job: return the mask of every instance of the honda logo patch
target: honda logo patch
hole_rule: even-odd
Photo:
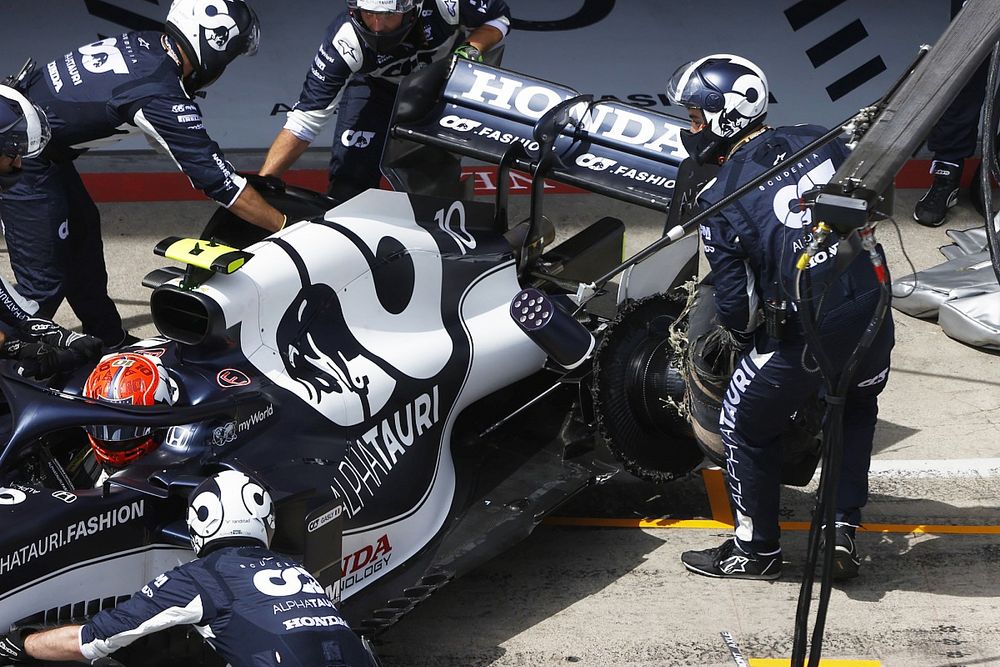
[[[229,369],[227,368],[220,371],[217,375],[217,384],[223,388],[230,388],[247,386],[251,384],[251,379],[244,373],[236,369]]]

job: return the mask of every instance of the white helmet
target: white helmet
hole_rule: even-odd
[[[0,156],[34,158],[41,154],[51,138],[51,129],[45,112],[38,106],[32,103],[16,89],[5,85],[0,85]]]
[[[232,61],[240,55],[256,55],[260,39],[260,23],[255,11],[243,0],[174,0],[169,9],[165,25],[166,32],[175,40],[191,62],[194,70],[185,80],[185,87],[189,93],[205,88],[215,81]]]
[[[700,108],[704,114],[708,131],[723,139],[733,139],[762,122],[767,110],[769,93],[766,76],[758,66],[746,58],[730,54],[713,54],[688,63],[677,69],[667,85],[667,94],[672,103],[691,108]]]
[[[273,501],[263,484],[240,471],[228,470],[216,474],[200,483],[191,494],[188,507],[187,522],[193,549],[200,557],[209,545],[219,545],[224,541],[238,543],[249,539],[260,542],[265,547],[269,546],[275,530],[275,517]]]

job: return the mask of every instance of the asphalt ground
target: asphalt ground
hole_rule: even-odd
[[[805,550],[804,522],[808,521],[814,488],[786,488],[783,494],[785,572],[778,582],[714,581],[686,573],[678,558],[683,550],[716,546],[728,533],[720,494],[698,474],[659,487],[622,474],[576,498],[511,552],[445,587],[377,640],[385,665],[513,666],[584,665],[738,665],[720,634],[726,631],[754,667],[777,666],[790,655],[793,622]],[[1000,501],[997,493],[1000,470],[1000,356],[948,339],[935,324],[896,313],[897,340],[888,387],[882,398],[865,531],[858,538],[864,559],[862,577],[833,591],[824,652],[830,665],[933,666],[1000,665],[1000,576]],[[207,202],[101,204],[111,292],[133,334],[154,335],[141,276],[165,262],[152,254],[152,246],[167,235],[196,235],[215,208]],[[919,192],[899,191],[895,202],[902,244],[890,223],[881,224],[878,233],[895,276],[911,273],[903,248],[918,271],[944,261],[937,248],[948,243],[946,228],[967,229],[982,222],[964,200],[941,229],[920,228],[909,216]],[[658,237],[663,221],[652,213],[592,195],[552,195],[545,208],[562,238],[607,214],[627,221],[629,254]],[[65,305],[57,319],[71,327],[77,322]],[[516,198],[515,213],[526,210],[527,198]]]

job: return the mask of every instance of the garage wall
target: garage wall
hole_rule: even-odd
[[[879,97],[911,61],[921,43],[933,43],[948,23],[948,0],[753,0],[508,0],[515,22],[504,59],[504,67],[594,93],[681,115],[677,109],[670,110],[662,94],[667,78],[680,63],[716,51],[739,53],[759,63],[768,74],[775,102],[769,115],[772,123],[814,122],[831,125]],[[342,0],[251,0],[263,22],[263,39],[259,56],[239,59],[211,90],[203,105],[210,133],[224,148],[265,149],[283,122],[283,109],[295,101],[299,88],[328,22],[343,6]],[[170,0],[0,0],[0,73],[14,72],[29,55],[43,64],[85,43],[129,29],[154,25],[165,17]],[[147,148],[141,137],[116,144],[117,149]]]

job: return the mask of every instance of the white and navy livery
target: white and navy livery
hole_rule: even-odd
[[[781,341],[769,336],[757,315],[765,302],[792,304],[796,274],[796,261],[811,237],[811,212],[801,201],[802,194],[828,182],[847,155],[846,147],[837,140],[810,153],[703,223],[700,230],[715,287],[715,307],[719,323],[732,330],[753,333],[753,344],[741,356],[726,392],[719,423],[727,460],[727,476],[737,518],[736,539],[742,550],[761,556],[778,553],[778,491],[782,467],[779,440],[794,414],[821,390],[822,378],[817,369],[811,372],[803,365],[809,356],[801,323],[789,304],[790,325]],[[824,349],[836,367],[843,367],[867,325],[879,296],[879,286],[867,255],[859,254],[841,276],[834,271],[837,245],[815,254],[807,270],[815,293],[824,295],[815,305]],[[885,387],[893,338],[893,323],[887,319],[856,373],[858,380],[848,394],[844,422],[844,459],[838,493],[837,520],[857,525],[867,497],[867,469],[877,413],[877,396]],[[827,132],[821,127],[806,125],[768,129],[737,150],[724,164],[714,179],[699,196],[699,204],[710,205]]]
[[[444,583],[493,557],[530,533],[540,519],[585,487],[609,478],[618,467],[598,450],[580,398],[581,385],[593,386],[588,360],[568,379],[510,315],[510,305],[542,263],[561,277],[540,286],[558,307],[573,309],[566,283],[593,280],[620,263],[625,224],[602,217],[566,244],[546,251],[544,238],[525,244],[516,235],[539,225],[510,225],[501,206],[449,197],[370,190],[340,205],[315,192],[260,188],[266,199],[297,222],[268,237],[235,243],[253,256],[234,273],[167,271],[150,274],[152,319],[165,338],[145,341],[131,351],[157,356],[180,387],[180,401],[170,408],[137,408],[76,399],[89,368],[44,389],[13,380],[0,362],[0,388],[10,407],[7,437],[0,451],[0,508],[12,519],[0,536],[0,622],[55,623],[74,615],[91,618],[160,573],[194,556],[178,497],[191,500],[199,540],[218,534],[212,498],[190,490],[220,469],[250,470],[269,488],[277,517],[272,551],[302,557],[357,631],[370,633],[391,624]],[[659,211],[673,189],[654,183],[666,196],[639,197],[632,178],[588,179],[597,152],[670,178],[678,160],[667,145],[676,134],[677,122],[631,108],[599,106],[581,131],[589,134],[580,142],[566,129],[559,148],[590,156],[552,173]],[[127,424],[158,427],[159,447],[97,487],[84,465],[66,474],[76,488],[67,492],[51,474],[78,456],[86,424]],[[689,471],[701,458],[692,439],[679,437],[669,449],[656,439],[671,478]],[[450,141],[434,134],[452,109],[441,81],[419,123],[436,145]],[[531,127],[564,93],[546,89],[510,128],[531,137]],[[223,240],[248,229],[221,208],[202,237]],[[687,275],[664,255],[654,265],[655,279],[677,286]],[[488,68],[457,74],[465,81],[519,76]],[[631,299],[651,295],[647,282],[624,278]],[[498,125],[486,100],[476,107],[478,122]],[[313,549],[325,525],[338,543]],[[40,443],[53,453],[53,466],[38,465]],[[596,314],[590,324],[603,328],[607,321]],[[495,151],[505,143],[482,136]],[[685,250],[678,266],[687,266],[691,250]],[[108,626],[101,640],[121,631]]]
[[[191,625],[231,667],[339,667],[346,665],[362,667],[371,663],[361,643],[316,580],[295,561],[278,555],[261,545],[223,548],[157,576],[129,599],[113,609],[103,610],[82,627],[80,636],[81,652],[90,661],[103,658],[145,636],[177,626]]]
[[[86,149],[110,143],[134,133],[143,133],[156,148],[167,152],[195,186],[227,208],[235,202],[247,183],[227,160],[219,146],[207,134],[199,105],[185,92],[176,42],[159,32],[130,32],[85,45],[36,69],[24,85],[24,94],[43,110],[51,127],[52,139],[39,157],[24,160],[20,181],[3,194],[0,205],[11,262],[21,295],[38,303],[37,315],[51,320],[64,297],[81,320],[84,331],[114,346],[126,336],[116,307],[107,294],[107,277],[100,231],[100,214],[72,162]]]
[[[510,25],[509,10],[504,0],[426,0],[415,8],[415,24],[402,42],[383,53],[377,52],[361,37],[348,12],[341,14],[332,22],[307,74],[299,99],[288,114],[284,128],[303,141],[313,142],[335,111],[337,118],[330,169],[331,193],[342,199],[370,187],[378,187],[380,180],[379,163],[385,143],[397,85],[406,76],[432,63],[448,57],[467,32],[488,24],[506,35]]]

